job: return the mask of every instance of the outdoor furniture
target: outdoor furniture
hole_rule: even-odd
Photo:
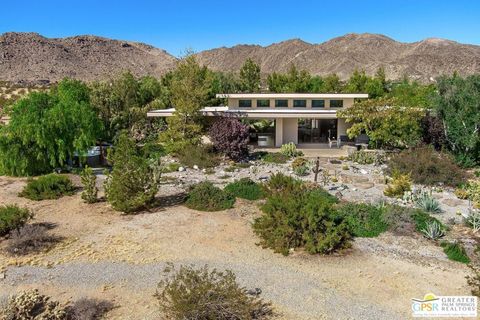
[[[369,139],[368,135],[364,134],[360,134],[355,140],[355,145],[359,151],[360,150],[363,148],[367,148],[369,143]]]
[[[335,143],[338,149],[340,146],[340,140],[336,139],[334,139],[328,138],[329,147],[332,148],[332,147]]]

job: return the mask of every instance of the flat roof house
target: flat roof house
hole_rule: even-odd
[[[271,136],[259,134],[258,141],[259,146],[274,146],[278,147],[285,143],[292,142],[300,146],[305,145],[325,144],[333,140],[338,141],[341,137],[346,136],[348,125],[345,120],[337,117],[337,111],[352,106],[355,99],[368,98],[368,94],[359,93],[351,94],[323,94],[289,93],[261,93],[247,94],[241,93],[239,94],[217,94],[217,98],[227,99],[227,106],[211,107],[202,108],[201,112],[206,116],[234,116],[252,119],[263,119],[274,120],[274,131]],[[172,115],[175,109],[154,110],[147,113],[149,117],[167,117]]]

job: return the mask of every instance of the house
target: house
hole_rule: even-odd
[[[241,93],[237,94],[218,94],[217,98],[227,99],[227,106],[211,107],[202,108],[201,112],[206,116],[235,116],[250,119],[262,119],[273,120],[273,126],[263,132],[258,132],[258,146],[274,146],[278,147],[285,143],[292,142],[300,146],[313,146],[335,142],[345,138],[348,126],[345,120],[337,117],[337,111],[352,106],[355,99],[368,98],[368,94],[359,93],[351,94],[328,94],[294,93]],[[172,115],[175,109],[154,110],[147,113],[149,117],[167,117]]]

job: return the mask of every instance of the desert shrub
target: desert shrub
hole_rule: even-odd
[[[105,300],[83,298],[76,301],[70,306],[67,307],[68,318],[71,320],[91,320],[100,319],[108,312],[114,308],[114,306],[112,302]]]
[[[61,238],[51,235],[48,232],[49,226],[42,224],[32,224],[30,225],[26,225],[19,229],[12,231],[9,237],[7,244],[6,251],[13,255],[25,255],[31,253],[36,253],[50,249],[53,246],[61,240]]]
[[[445,231],[440,224],[434,221],[432,222],[428,222],[426,223],[427,227],[421,231],[426,238],[433,240],[437,240],[445,235]]]
[[[389,231],[393,232],[400,235],[409,235],[416,230],[415,223],[413,216],[420,209],[416,209],[397,205],[388,204],[383,207],[384,211],[383,219],[387,223],[389,227]]]
[[[437,116],[428,112],[421,120],[422,135],[422,139],[423,143],[434,146],[435,150],[441,150],[443,146],[447,145],[447,140],[445,134],[445,129],[442,120]]]
[[[127,213],[135,212],[150,205],[153,201],[158,190],[160,182],[160,167],[158,162],[152,163],[146,159],[137,155],[135,143],[125,134],[121,134],[115,146],[113,153],[109,155],[109,160],[113,161],[113,170],[107,177],[105,184],[105,193],[107,201],[110,203],[113,209]]]
[[[91,168],[87,166],[81,173],[81,180],[83,187],[83,191],[81,195],[81,197],[85,202],[89,203],[93,203],[97,202],[98,189],[96,186],[96,176],[93,172],[92,168]]]
[[[385,163],[385,155],[383,152],[371,151],[367,151],[362,150],[358,151],[355,151],[348,155],[347,159],[350,161],[360,164],[371,164],[380,165],[384,163]]]
[[[479,231],[480,229],[480,212],[477,210],[469,210],[469,213],[465,220],[466,225],[470,227],[475,233]]]
[[[36,179],[30,179],[27,184],[19,195],[19,196],[38,201],[42,200],[51,199],[57,199],[63,196],[68,195],[73,195],[75,188],[71,181],[67,176],[56,174],[48,174],[40,177]]]
[[[264,191],[262,186],[248,178],[243,178],[228,184],[224,189],[224,191],[229,193],[239,198],[250,200],[256,200],[264,198]]]
[[[300,157],[297,157],[292,163],[292,169],[296,175],[301,176],[303,176],[308,175],[308,174],[310,170],[310,165],[308,160],[304,158]]]
[[[404,193],[411,190],[411,186],[412,184],[411,179],[409,174],[402,174],[398,171],[394,171],[392,174],[392,178],[390,183],[384,191],[384,195],[391,197],[401,197],[405,194]]]
[[[175,162],[171,162],[166,165],[162,167],[161,171],[163,172],[161,173],[169,173],[178,171],[181,166],[179,163]]]
[[[263,215],[255,220],[253,227],[255,232],[261,239],[261,246],[270,248],[287,256],[291,248],[303,247],[310,253],[319,253],[328,254],[349,246],[351,237],[348,225],[344,218],[336,209],[334,205],[336,199],[323,190],[318,188],[309,190],[296,182],[289,181],[281,193],[277,191],[270,194],[266,202],[262,207]],[[285,191],[293,188],[293,192]]]
[[[281,153],[273,153],[269,152],[262,156],[262,160],[265,162],[270,163],[282,164],[286,163],[289,159],[289,157]]]
[[[480,180],[476,179],[477,180],[470,180],[460,188],[458,188],[455,192],[455,193],[459,198],[463,199],[467,199],[473,202],[474,207],[480,207]]]
[[[192,187],[189,192],[187,196],[186,202],[186,206],[189,208],[201,211],[219,211],[228,209],[233,207],[235,201],[235,197],[231,194],[215,186],[209,181],[205,181],[197,184]]]
[[[415,225],[415,229],[419,232],[427,228],[429,223],[433,223],[434,222],[438,224],[445,230],[445,226],[437,219],[431,216],[427,213],[421,210],[418,209],[413,211],[412,212],[411,216]]]
[[[352,235],[358,237],[375,237],[388,230],[388,225],[383,216],[385,208],[363,203],[347,203],[339,206],[339,211],[345,218],[351,229]]]
[[[440,205],[439,201],[432,196],[431,193],[423,192],[416,198],[415,202],[416,206],[426,212],[433,213],[439,213],[442,211]]]
[[[442,184],[455,187],[463,183],[468,177],[465,171],[458,167],[450,156],[444,153],[437,152],[431,147],[419,147],[405,150],[391,157],[388,166],[390,173],[397,171],[403,174],[410,173],[412,178],[415,183],[426,185],[435,185]]]
[[[159,302],[160,310],[167,319],[183,319],[187,320],[202,319],[222,319],[226,320],[249,319],[267,319],[273,315],[273,311],[269,303],[265,303],[262,299],[249,295],[247,290],[239,285],[233,272],[229,270],[222,272],[215,270],[209,270],[207,266],[198,269],[188,266],[181,266],[178,271],[171,268],[166,268],[167,278],[159,283],[155,296]]]
[[[20,292],[19,294],[10,297],[4,309],[2,309],[0,313],[1,319],[11,320],[22,319],[35,319],[62,320],[66,320],[68,315],[66,310],[66,306],[62,305],[58,302],[52,301],[50,297],[40,294],[37,289]]]
[[[466,252],[464,248],[460,243],[454,242],[442,242],[441,245],[443,248],[444,253],[447,255],[448,259],[459,262],[467,264],[470,263],[470,259],[466,253]]]
[[[248,156],[249,126],[244,124],[237,119],[233,118],[218,118],[212,125],[209,131],[209,134],[215,149],[226,155],[234,160],[238,161]]]
[[[24,226],[27,221],[33,217],[33,213],[25,208],[21,208],[16,205],[5,205],[0,207],[0,236],[3,236],[15,229],[19,229],[20,227]]]
[[[472,275],[470,275],[466,276],[467,282],[467,283],[471,288],[471,294],[475,296],[480,297],[480,267],[470,264],[468,265],[472,272]]]
[[[289,142],[291,143],[283,144],[280,149],[280,153],[289,158],[291,158],[304,155],[303,154],[303,152],[299,151],[296,146],[293,142]]]
[[[179,150],[175,154],[178,158],[180,163],[188,167],[192,167],[196,165],[200,168],[210,168],[214,167],[218,165],[220,161],[217,155],[213,153],[211,146],[199,145],[197,146],[188,146]]]

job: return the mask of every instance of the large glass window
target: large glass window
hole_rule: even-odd
[[[330,108],[342,108],[343,106],[343,100],[330,100]]]
[[[252,107],[252,100],[239,100],[239,107],[242,108],[248,108]]]
[[[280,99],[282,100],[275,100],[275,107],[288,107],[288,100],[284,99]]]
[[[270,107],[270,100],[268,99],[261,99],[257,100],[257,104],[256,102],[257,107]]]
[[[296,108],[305,108],[306,106],[306,100],[294,100],[293,102],[293,106]]]
[[[298,143],[327,143],[329,138],[334,140],[337,136],[337,129],[338,119],[298,119]]]
[[[325,100],[312,100],[312,108],[324,108],[325,106]]]

